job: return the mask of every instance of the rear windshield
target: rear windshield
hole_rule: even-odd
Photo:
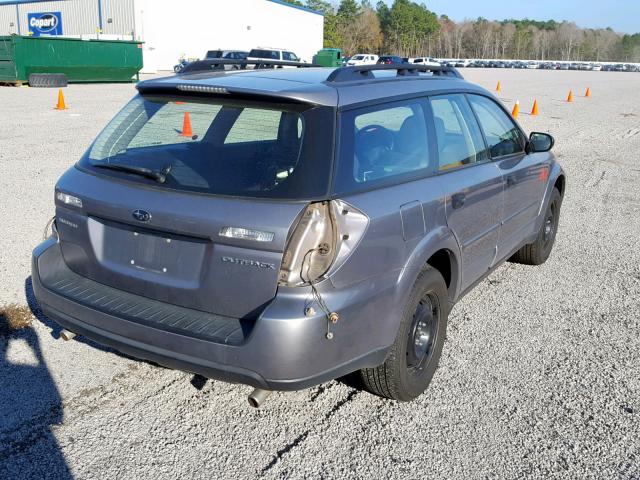
[[[279,105],[229,100],[225,102],[186,97],[181,99],[137,96],[114,118],[97,138],[80,162],[81,167],[89,168],[98,173],[146,183],[159,187],[222,195],[285,199],[318,197],[327,194],[332,158],[332,109],[299,105]],[[122,166],[147,169],[165,174],[166,180],[162,183],[139,174],[123,171]]]

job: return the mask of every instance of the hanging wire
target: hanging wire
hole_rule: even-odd
[[[312,292],[312,296],[323,312],[327,320],[327,329],[326,338],[330,340],[334,337],[330,329],[331,323],[335,323],[337,320],[337,314],[331,311],[315,286],[316,281],[312,281],[310,278],[309,273],[311,265],[308,259],[309,255],[316,251],[316,249],[311,249],[303,256],[302,267],[300,273],[300,277],[303,282],[309,282]],[[305,280],[302,274],[306,262],[307,264],[307,279]]]

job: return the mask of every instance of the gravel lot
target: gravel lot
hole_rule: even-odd
[[[208,381],[200,391],[192,385],[192,376],[130,359],[87,341],[57,341],[58,327],[44,317],[34,320],[33,327],[0,339],[0,478],[304,478],[605,478],[640,479],[640,99],[638,74],[569,71],[465,70],[464,76],[491,89],[502,80],[502,100],[511,107],[518,98],[525,113],[537,97],[541,116],[520,115],[525,130],[549,131],[557,138],[555,151],[569,176],[555,251],[542,268],[506,264],[454,307],[443,357],[430,389],[414,403],[404,404],[378,399],[340,380],[295,393],[274,393],[262,411],[248,408],[246,400],[250,387]],[[40,240],[45,223],[53,214],[53,185],[60,174],[75,162],[102,126],[134,92],[133,85],[73,85],[64,90],[69,111],[54,111],[55,90],[0,87],[0,192],[0,221],[4,232],[0,245],[1,304],[30,302],[30,251]],[[563,101],[571,87],[577,97],[572,105]],[[586,87],[591,86],[592,99],[581,97]]]

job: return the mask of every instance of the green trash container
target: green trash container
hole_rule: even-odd
[[[330,48],[326,48],[319,50],[315,56],[314,64],[326,67],[340,67],[342,64],[342,55],[340,49]]]
[[[92,40],[58,37],[34,37],[10,35],[12,36],[0,36],[0,83],[18,84],[27,83],[30,74],[54,73],[66,75],[69,82],[134,82],[143,65],[142,43],[133,41]]]

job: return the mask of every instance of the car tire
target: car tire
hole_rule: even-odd
[[[68,80],[65,74],[30,74],[28,78],[28,82],[30,87],[35,88],[57,88],[66,87],[68,83]]]
[[[535,241],[520,248],[508,261],[528,265],[540,265],[546,262],[552,250],[554,244],[557,231],[562,199],[561,195],[557,188],[553,188],[550,201],[544,216],[542,224]]]
[[[428,386],[436,370],[445,339],[449,307],[446,283],[440,273],[431,266],[427,266],[420,272],[402,312],[402,319],[396,339],[389,351],[386,361],[378,367],[362,369],[360,373],[364,387],[370,392],[379,396],[401,401],[410,401],[419,396]]]

